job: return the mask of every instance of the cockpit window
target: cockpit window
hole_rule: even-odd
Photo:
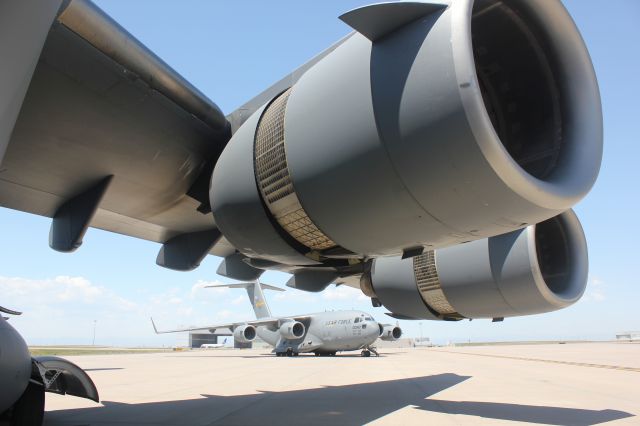
[[[356,317],[354,321],[354,323],[359,323],[360,322],[360,318],[358,317]]]
[[[367,316],[365,319],[368,321],[373,321],[373,318],[371,316]]]

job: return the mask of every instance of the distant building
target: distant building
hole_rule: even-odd
[[[194,348],[200,348],[204,344],[218,344],[218,335],[209,333],[201,333],[189,332],[189,347]]]
[[[428,337],[421,337],[417,338],[414,338],[413,345],[415,347],[429,347],[433,346],[433,345]]]
[[[189,348],[201,348],[203,344],[214,344],[223,343],[224,339],[219,339],[232,337],[232,333],[229,331],[224,331],[227,329],[222,329],[214,334],[210,333],[189,332]],[[257,337],[253,342],[245,343],[241,343],[234,340],[233,347],[236,348],[271,347]]]
[[[616,340],[621,341],[640,341],[640,331],[628,331],[626,332],[617,333],[616,335]]]

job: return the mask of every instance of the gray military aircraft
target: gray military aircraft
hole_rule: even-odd
[[[78,249],[89,226],[160,243],[156,264],[176,270],[194,270],[208,254],[225,258],[217,273],[241,281],[256,280],[266,269],[292,273],[288,287],[320,292],[333,282],[360,288],[376,306],[384,305],[395,318],[457,321],[476,318],[494,319],[553,311],[573,304],[584,294],[588,268],[586,240],[572,207],[588,193],[597,178],[602,156],[602,114],[598,86],[589,54],[576,26],[559,0],[455,0],[439,2],[408,1],[361,6],[339,17],[354,31],[228,115],[88,0],[0,1],[0,206],[52,218],[48,245],[64,253]],[[45,390],[98,398],[87,374],[63,360],[32,359],[20,334],[0,316],[0,410],[16,424],[38,424],[42,417]]]
[[[296,356],[300,353],[315,353],[316,356],[333,355],[340,351],[352,351],[361,350],[361,356],[368,357],[373,353],[379,355],[372,345],[378,339],[389,341],[395,341],[401,337],[402,331],[400,327],[376,322],[369,314],[361,311],[333,311],[283,317],[273,317],[263,293],[263,289],[285,291],[277,287],[263,284],[257,280],[253,282],[206,286],[212,288],[245,288],[256,316],[257,320],[159,331],[151,318],[154,330],[157,334],[193,331],[207,331],[213,333],[221,329],[230,329],[236,341],[243,343],[251,342],[257,337],[274,347],[273,352],[278,356]]]

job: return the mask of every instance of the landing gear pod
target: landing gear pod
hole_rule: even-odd
[[[453,247],[428,252],[410,259],[382,258],[375,260],[370,276],[372,289],[377,299],[397,317],[454,320],[468,318],[500,318],[549,312],[569,306],[579,300],[586,288],[588,269],[588,261],[585,237],[576,215],[570,210],[549,220],[514,232]]]
[[[216,165],[210,189],[212,211],[217,225],[228,240],[244,254],[290,265],[309,265],[329,259],[358,259],[436,249],[503,234],[550,218],[567,210],[587,194],[598,174],[602,153],[602,119],[599,92],[589,55],[574,23],[559,1],[543,0],[455,0],[448,6],[408,9],[405,3],[373,5],[347,13],[343,19],[357,31],[308,70],[294,85],[256,112],[234,135]],[[395,7],[416,15],[392,26],[380,16],[399,16],[388,11]],[[384,22],[384,31],[373,27]]]

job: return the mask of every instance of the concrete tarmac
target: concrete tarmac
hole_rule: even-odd
[[[47,394],[45,422],[47,426],[68,425],[351,425],[500,425],[505,424],[592,425],[597,424],[640,425],[640,344],[602,343],[403,349],[384,349],[380,357],[362,358],[357,354],[328,357],[302,356],[278,359],[266,350],[240,350],[218,349],[168,353],[77,356],[68,358],[87,370],[98,387],[102,402],[98,404],[74,397]]]

